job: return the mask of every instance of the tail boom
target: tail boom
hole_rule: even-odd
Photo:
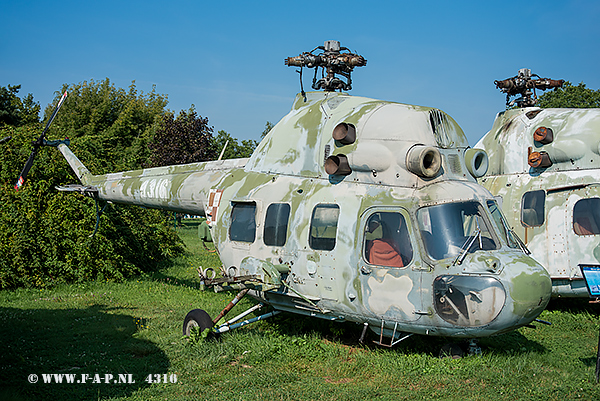
[[[100,175],[93,175],[65,144],[60,144],[59,149],[83,185],[96,188],[99,199],[115,203],[128,204],[196,215],[204,216],[210,190],[218,182],[233,169],[244,167],[248,159],[238,159],[203,162],[172,166],[159,167]]]

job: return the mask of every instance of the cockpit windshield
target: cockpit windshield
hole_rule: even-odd
[[[492,250],[499,249],[497,238],[493,233],[492,226],[481,204],[475,201],[466,201],[423,207],[417,211],[417,216],[420,232],[427,251],[431,258],[437,260],[464,255],[480,250]]]
[[[516,234],[513,233],[509,228],[496,202],[489,200],[487,203],[488,208],[499,229],[503,239],[508,243],[509,247],[514,248],[518,248],[519,244],[515,238]]]
[[[502,214],[498,205],[495,201],[487,200],[487,205],[493,219],[496,223],[503,239],[507,242],[509,247],[514,248],[518,248],[522,250],[525,254],[530,254],[530,252],[525,245],[518,236],[508,225],[505,218]]]

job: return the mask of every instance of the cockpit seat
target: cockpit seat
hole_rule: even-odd
[[[369,263],[389,267],[405,267],[399,251],[395,249],[395,247],[391,240],[387,239],[374,239],[371,243],[368,255],[369,257]]]

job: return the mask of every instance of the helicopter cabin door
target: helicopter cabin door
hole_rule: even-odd
[[[380,319],[399,322],[409,322],[419,320],[422,303],[421,298],[421,284],[422,272],[414,266],[421,266],[418,252],[414,251],[415,238],[408,213],[404,208],[371,208],[364,213],[361,220],[359,239],[362,243],[361,255],[359,259],[360,279],[362,290],[362,296],[364,307]]]
[[[298,227],[302,229],[295,259],[291,274],[291,280],[298,291],[310,299],[337,303],[343,296],[342,268],[338,263],[335,252],[341,252],[345,244],[338,239],[341,225],[343,228],[344,220],[340,219],[341,207],[335,202],[320,202],[316,204],[309,204],[305,202],[304,214],[299,213],[295,215],[296,220],[291,223],[292,227]]]
[[[582,278],[578,265],[581,264],[600,264],[600,187],[595,185],[591,185],[586,187],[570,191],[567,198],[566,205],[567,209],[565,227],[566,232],[565,235],[570,256],[568,262],[568,271],[564,272],[571,279],[575,278],[577,279]]]

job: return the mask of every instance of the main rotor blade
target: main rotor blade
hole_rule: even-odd
[[[39,146],[34,146],[34,148],[31,153],[16,183],[14,188],[18,191],[25,181],[30,170],[33,164],[34,160],[39,148]]]
[[[24,183],[33,164],[36,155],[40,147],[44,142],[44,137],[46,132],[50,126],[55,117],[67,96],[67,91],[65,91],[58,103],[50,118],[45,127],[41,135],[37,141],[32,142],[33,149],[18,179],[14,187],[17,191]]]
[[[58,103],[49,120],[47,123],[45,128],[42,133],[38,142],[42,141],[46,132],[54,119],[59,110],[67,96],[67,91],[65,91]]]

